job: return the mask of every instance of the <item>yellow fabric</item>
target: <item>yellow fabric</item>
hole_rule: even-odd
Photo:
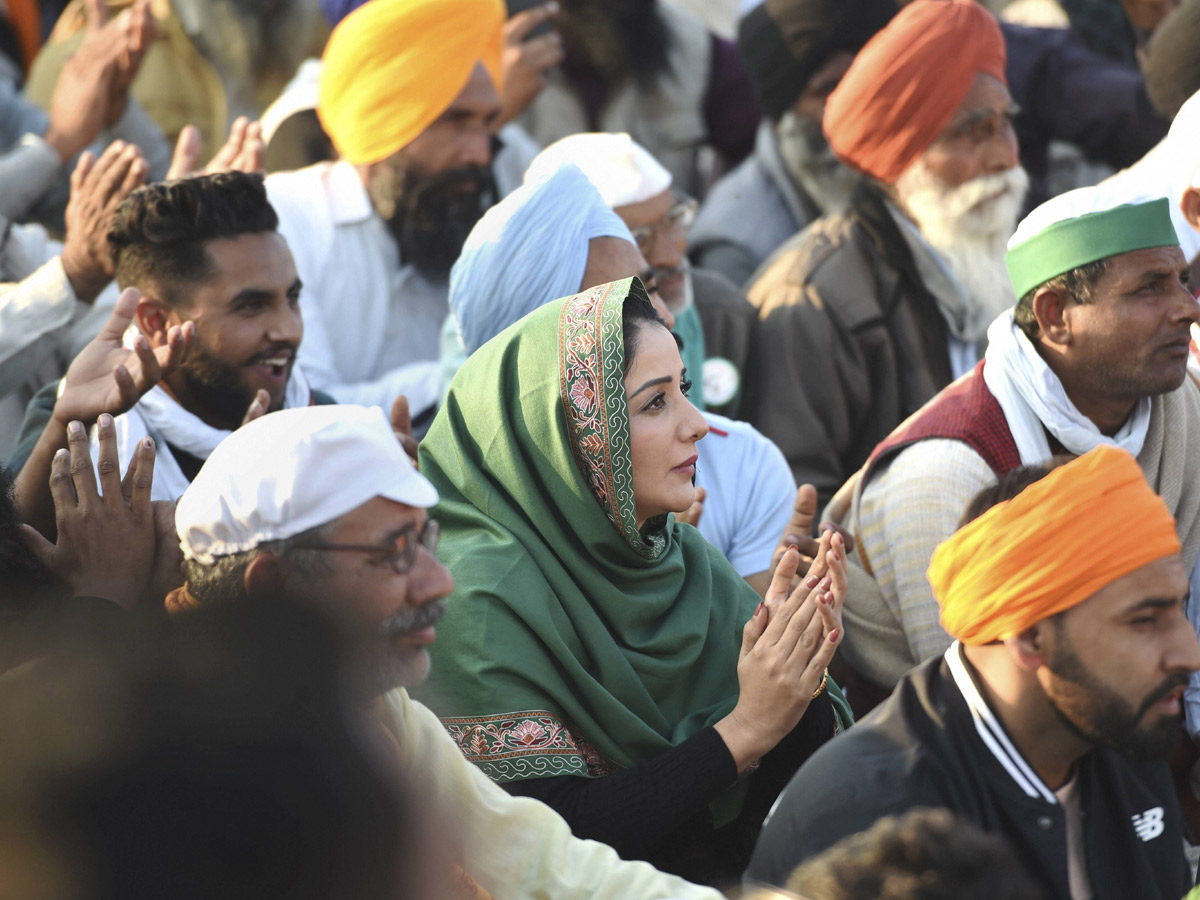
[[[410,143],[448,108],[466,85],[477,63],[483,63],[499,92],[501,85],[502,28],[505,17],[502,0],[371,0],[345,17],[332,32],[324,55],[318,99],[318,116],[341,156],[356,165],[382,161]]]
[[[1104,445],[1056,469],[1008,501],[1000,503],[944,541],[934,552],[928,571],[929,582],[941,607],[941,623],[948,633],[965,644],[975,645],[1012,637],[1041,620],[1079,604],[1109,584],[1147,564],[1181,551],[1174,520],[1164,501],[1152,491],[1134,457],[1115,447]]]

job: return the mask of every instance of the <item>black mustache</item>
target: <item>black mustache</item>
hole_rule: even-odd
[[[1181,688],[1186,689],[1188,682],[1188,675],[1174,675],[1165,680],[1160,686],[1147,697],[1138,712],[1139,719],[1156,703]]]
[[[395,637],[411,633],[433,625],[445,615],[445,598],[439,598],[413,610],[401,610],[385,620],[380,625],[380,629],[385,637]]]

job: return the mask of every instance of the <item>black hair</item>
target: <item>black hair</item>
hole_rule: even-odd
[[[667,325],[650,302],[640,279],[634,278],[630,294],[624,305],[622,313],[622,326],[624,350],[624,359],[623,374],[628,374],[638,350],[639,333],[645,325],[658,325],[667,330]]]
[[[167,303],[178,303],[185,300],[184,285],[204,281],[211,275],[211,260],[204,246],[207,241],[277,230],[279,218],[269,202],[261,174],[234,171],[151,184],[136,190],[118,206],[108,232],[109,247],[119,287],[154,288]]]
[[[1065,455],[1058,455],[1043,463],[1017,467],[999,478],[997,482],[979,491],[969,502],[958,524],[960,529],[981,516],[993,507],[1014,498],[1027,488],[1047,475],[1056,468],[1071,461],[1073,457]]]
[[[827,850],[800,865],[788,879],[787,889],[797,894],[821,900],[954,900],[967,897],[977,900],[1042,900],[1046,895],[1031,879],[1014,849],[1000,835],[988,833],[944,809],[915,809],[901,816],[882,818],[866,831],[848,836]]]
[[[1077,303],[1084,304],[1092,302],[1095,298],[1096,288],[1101,278],[1108,269],[1108,259],[1104,258],[1078,267],[1055,277],[1032,289],[1019,299],[1014,309],[1014,318],[1017,324],[1031,341],[1040,337],[1040,330],[1032,309],[1032,301],[1037,292],[1043,288],[1048,288],[1068,293]]]

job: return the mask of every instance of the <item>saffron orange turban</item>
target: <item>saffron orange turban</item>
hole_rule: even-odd
[[[502,0],[370,0],[346,16],[332,32],[323,57],[317,110],[321,123],[341,156],[353,164],[369,164],[387,158],[410,143],[441,115],[465,87],[477,63],[483,63],[499,92],[501,84],[502,29],[506,14]]]
[[[965,644],[976,645],[1012,637],[1043,619],[1081,603],[1111,583],[1156,560],[1181,552],[1174,520],[1164,501],[1150,487],[1135,459],[1126,451],[1104,444],[1049,473],[1010,500],[996,505],[937,546],[927,576],[941,608],[941,623],[948,633]]]
[[[833,151],[842,162],[885,183],[891,183],[930,146],[962,104],[977,73],[985,73],[1005,82],[1005,43],[996,19],[974,0],[914,0],[868,41],[826,103],[823,126]]]

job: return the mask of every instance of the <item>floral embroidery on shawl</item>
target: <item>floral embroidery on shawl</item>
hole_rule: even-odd
[[[492,779],[500,782],[568,774],[598,777],[615,772],[618,767],[603,759],[594,747],[573,733],[561,719],[545,711],[524,711],[500,715],[441,719],[442,723],[468,761],[479,767]]]
[[[639,534],[634,501],[627,404],[625,395],[622,317],[626,296],[645,301],[628,280],[594,288],[570,298],[563,306],[559,321],[560,388],[573,454],[586,481],[611,522],[640,556],[654,558],[665,544],[661,533]]]

